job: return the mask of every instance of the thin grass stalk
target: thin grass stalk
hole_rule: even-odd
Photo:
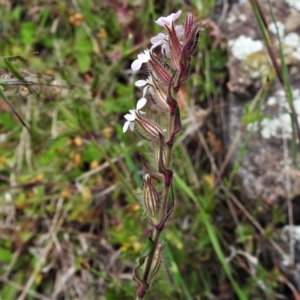
[[[292,142],[292,146],[293,162],[295,166],[299,168],[297,161],[297,144],[295,140],[295,133],[296,133],[298,137],[299,146],[300,148],[300,126],[298,121],[298,117],[295,110],[293,99],[292,91],[289,77],[287,65],[285,60],[283,48],[281,38],[280,36],[278,27],[274,13],[270,0],[268,0],[268,3],[271,14],[272,19],[275,25],[276,30],[276,34],[279,45],[279,50],[281,65],[283,72],[282,71],[283,75],[284,84],[286,91],[289,105],[292,113],[291,117],[292,125],[292,130],[293,134],[292,135],[293,139]]]
[[[292,128],[293,134],[295,131],[295,126],[297,130],[299,127],[298,118],[295,110],[292,93],[287,66],[285,60],[281,39],[279,33],[278,26],[275,17],[273,9],[271,5],[270,0],[268,0],[268,3],[272,18],[275,25],[277,38],[278,39],[282,70],[283,68],[284,81],[288,98],[288,102],[292,113],[291,118]],[[290,177],[287,171],[286,173],[287,187],[288,207],[288,211],[290,230],[290,263],[292,266],[295,262],[295,240],[292,228],[292,225],[294,225],[293,214],[293,210],[291,201],[290,196]],[[293,162],[297,168],[297,154],[296,143],[293,139],[292,148]],[[284,148],[285,160],[288,157],[286,141],[284,139]],[[300,135],[298,135],[299,143],[300,147]],[[294,133],[293,136],[294,138]]]
[[[299,150],[300,148],[300,128],[299,123],[297,118],[297,114],[294,106],[293,99],[289,77],[287,67],[284,56],[281,40],[278,29],[275,16],[271,5],[270,0],[268,2],[272,18],[276,28],[276,33],[279,44],[279,51],[281,64],[280,67],[277,61],[277,56],[274,50],[269,33],[267,23],[260,3],[256,0],[248,0],[251,6],[254,14],[257,21],[264,40],[267,47],[268,53],[276,72],[279,81],[286,92],[287,96],[288,103],[291,111],[292,119],[292,124],[293,130],[297,133],[297,137],[299,144]],[[294,158],[294,163],[296,161]]]

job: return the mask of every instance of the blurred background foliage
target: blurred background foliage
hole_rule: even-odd
[[[181,9],[184,14],[191,11],[197,21],[214,20],[221,23],[220,1],[208,0],[196,0],[185,3],[177,1],[93,0],[54,1],[50,0],[6,1],[0,2],[0,74],[3,93],[0,103],[0,290],[1,299],[133,299],[137,285],[131,280],[134,266],[146,244],[149,228],[137,199],[141,189],[142,168],[141,155],[149,152],[148,144],[132,133],[122,134],[123,114],[135,106],[142,93],[135,88],[136,75],[130,69],[131,62],[149,45],[150,39],[162,29],[152,21]],[[148,295],[148,299],[236,299],[259,299],[261,279],[267,285],[271,296],[278,277],[276,270],[267,271],[259,266],[256,280],[250,276],[249,267],[240,256],[227,262],[232,244],[253,254],[255,229],[245,221],[236,229],[227,204],[228,196],[217,187],[214,172],[214,161],[218,166],[223,158],[222,129],[219,112],[225,98],[226,68],[227,54],[223,37],[207,27],[203,27],[189,82],[182,88],[179,99],[184,128],[175,153],[176,176],[174,186],[177,202],[176,209],[165,231],[164,240],[167,244],[164,269]],[[227,188],[233,188],[230,179]],[[142,71],[139,78],[147,75]]]

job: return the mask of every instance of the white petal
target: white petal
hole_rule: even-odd
[[[139,87],[144,86],[148,83],[147,82],[146,80],[138,80],[135,84],[135,86]]]
[[[134,122],[130,122],[129,126],[132,132],[134,129]]]
[[[149,92],[154,98],[155,96],[155,92],[153,86],[149,86]]]
[[[138,59],[144,63],[148,62],[150,59],[150,51],[148,49],[144,51],[145,52],[138,55]]]
[[[150,50],[152,50],[159,46],[160,45],[164,43],[164,41],[160,41],[156,43],[151,46]]]
[[[170,53],[171,49],[170,51],[170,47],[169,44],[166,43],[162,45],[161,51],[163,54],[167,54]]]
[[[174,14],[174,13],[169,16],[170,18],[171,16],[172,21],[176,21],[174,20],[178,19],[182,12],[180,9],[178,12]]]
[[[164,27],[166,24],[165,25],[165,20],[164,19],[166,18],[163,17],[161,17],[154,22],[157,23],[159,25]]]
[[[158,18],[155,22],[156,23],[159,25],[165,27],[163,26],[168,25],[170,24],[168,18],[169,17],[162,17]]]
[[[151,51],[164,43],[164,40],[160,40],[162,41],[159,41],[153,44],[152,45],[150,49]]]
[[[125,133],[127,131],[130,124],[130,121],[126,121],[123,126],[123,133]]]
[[[143,53],[138,54],[138,59],[134,61],[133,62],[131,65],[131,69],[134,71],[136,71],[140,69],[143,63],[145,63],[149,61],[151,57],[150,56],[150,52],[147,48]]]
[[[152,37],[150,41],[151,41],[152,44],[159,43],[157,42],[161,42],[168,36],[164,35],[166,34],[160,33],[154,37]]]
[[[163,26],[168,26],[172,24],[172,22],[176,20],[180,15],[182,11],[180,9],[178,12],[174,14],[173,12],[171,15],[170,15],[166,17],[161,17],[159,18],[155,21],[158,25]]]
[[[132,114],[127,114],[123,117],[128,121],[134,121],[136,117],[135,113],[130,113]]]
[[[139,110],[143,107],[144,107],[147,101],[147,99],[145,98],[141,98],[137,103],[137,108],[135,109]]]
[[[144,98],[149,88],[148,84],[143,90],[143,96]]]
[[[141,61],[137,59],[138,60],[133,61],[133,63],[131,65],[131,69],[134,71],[136,71],[140,69],[142,65],[142,62]]]
[[[181,25],[176,25],[175,27],[175,31],[178,36],[180,36],[184,34],[184,27]]]

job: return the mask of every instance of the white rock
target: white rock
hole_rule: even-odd
[[[230,48],[231,46],[232,53],[237,59],[241,60],[245,59],[249,55],[262,50],[263,48],[263,42],[259,40],[253,40],[252,38],[241,35],[235,40],[230,40],[229,43]]]
[[[284,45],[289,46],[295,48],[299,47],[300,45],[300,38],[298,34],[294,32],[292,32],[290,33],[284,37],[283,42]],[[299,4],[300,2],[300,0],[299,0]]]
[[[285,25],[279,21],[275,22],[277,23],[273,23],[269,24],[268,28],[273,34],[277,34],[276,29],[276,25],[277,25],[279,33],[279,36],[282,38],[284,35],[285,29]]]
[[[287,3],[292,7],[299,11],[300,11],[300,1],[298,0],[286,0]]]

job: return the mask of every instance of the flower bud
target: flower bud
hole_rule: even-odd
[[[162,252],[165,246],[164,244],[160,243],[158,243],[153,257],[152,260],[151,268],[150,268],[148,280],[150,284],[151,282],[154,278],[158,272],[161,266],[163,256]]]
[[[167,27],[167,28],[169,35],[169,40],[170,52],[173,64],[176,70],[179,71],[180,69],[180,64],[181,48],[180,42],[174,27],[172,23],[172,27],[170,28]]]
[[[168,93],[166,85],[165,85],[157,79],[153,78],[150,79],[152,80],[149,80],[150,89],[149,89],[152,101],[159,108],[164,111],[168,111],[170,110],[169,106],[167,102]]]
[[[150,141],[157,141],[160,139],[160,135],[164,137],[165,135],[162,129],[155,123],[141,116],[141,114],[137,113],[136,116],[135,120],[141,128],[142,130],[142,132],[140,132],[143,138]],[[143,135],[145,132],[146,136]]]
[[[143,197],[144,206],[145,206],[147,212],[150,217],[154,217],[157,214],[159,206],[159,194],[151,182],[151,176],[148,174],[146,174],[144,178]]]
[[[199,35],[199,29],[197,24],[194,24],[194,25],[190,30],[186,37],[187,39],[182,49],[182,56],[183,54],[186,58],[190,59],[191,57],[195,52],[197,48]]]
[[[193,28],[194,24],[193,17],[191,13],[188,13],[185,20],[184,27],[184,44],[186,44],[186,42],[190,39],[191,29]]]
[[[170,74],[164,67],[150,51],[150,56],[151,58],[149,62],[152,68],[153,73],[163,82],[168,85],[169,84],[171,80],[171,76]]]

